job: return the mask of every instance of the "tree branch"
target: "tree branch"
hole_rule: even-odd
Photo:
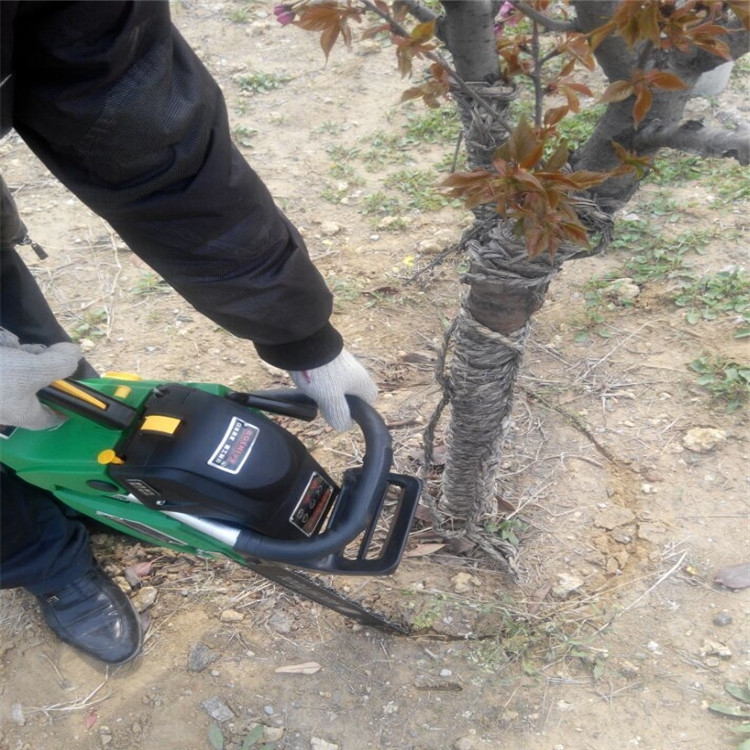
[[[526,16],[537,23],[544,28],[551,31],[564,32],[568,31],[573,32],[579,30],[575,22],[558,21],[549,17],[543,13],[537,11],[527,3],[520,0],[509,0],[514,7]]]
[[[399,0],[400,4],[404,6],[409,13],[420,22],[427,22],[436,20],[440,18],[440,15],[436,13],[426,6],[419,0]]]
[[[480,96],[476,89],[470,87],[457,72],[438,51],[423,52],[424,57],[438,64],[447,72],[458,89],[475,101],[490,115],[497,118],[497,113],[488,102]],[[392,32],[405,38],[409,38],[410,33],[388,13],[382,10],[371,0],[359,0],[360,4],[367,10],[380,17],[388,23]],[[510,123],[502,119],[497,120],[507,132],[510,133],[514,130]]]
[[[734,130],[704,126],[700,121],[690,120],[678,124],[664,125],[657,121],[651,123],[638,133],[635,140],[638,150],[662,147],[666,147],[694,153],[704,157],[735,158],[743,166],[750,164],[750,127],[742,123]]]

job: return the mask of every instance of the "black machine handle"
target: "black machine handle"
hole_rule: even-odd
[[[102,426],[113,429],[122,430],[130,426],[138,413],[136,409],[114,398],[108,396],[75,380],[67,378],[63,380],[58,380],[39,390],[37,395],[46,404],[63,408],[87,418]]]
[[[389,471],[392,461],[391,436],[384,422],[375,409],[358,397],[346,396],[352,417],[362,431],[365,441],[365,454],[362,466],[353,482],[344,486],[327,529],[318,535],[305,540],[282,540],[269,537],[247,529],[242,529],[233,549],[243,555],[271,561],[294,564],[325,557],[339,551],[366,529],[372,518],[379,510],[388,482]]]
[[[250,393],[231,391],[226,397],[248,407],[285,416],[293,417],[305,421],[311,421],[315,419],[318,413],[318,408],[315,401],[300,391],[291,389],[269,389],[249,392]]]

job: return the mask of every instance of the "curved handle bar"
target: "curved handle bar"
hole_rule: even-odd
[[[324,532],[304,540],[281,540],[262,535],[247,529],[241,530],[233,549],[241,554],[256,557],[262,560],[291,563],[320,558],[340,550],[365,529],[378,508],[386,487],[388,474],[392,463],[391,436],[383,420],[374,408],[358,397],[347,395],[352,417],[362,431],[365,441],[365,454],[361,471],[353,486],[342,489],[336,511],[330,525]]]

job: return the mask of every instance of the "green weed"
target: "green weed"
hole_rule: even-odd
[[[337,305],[342,302],[350,302],[358,299],[361,294],[361,290],[353,283],[345,279],[336,278],[329,282],[329,286],[334,297],[334,304]]]
[[[342,123],[338,123],[331,121],[324,121],[323,123],[311,131],[314,134],[321,134],[338,135],[345,131],[347,128],[346,124]]]
[[[520,546],[520,542],[519,535],[523,533],[527,528],[527,524],[518,518],[513,518],[499,522],[492,521],[485,523],[485,530],[490,533],[498,535],[503,540],[508,542],[516,548]]]
[[[321,192],[321,198],[326,201],[333,204],[340,204],[349,193],[349,186],[333,188],[327,188]]]
[[[133,293],[140,296],[144,296],[162,294],[167,294],[171,292],[171,287],[162,278],[152,271],[147,271],[142,273],[132,290]]]
[[[734,412],[743,406],[750,396],[750,366],[740,364],[721,356],[704,355],[690,363],[690,368],[699,376],[696,382],[710,393],[714,401],[724,403],[728,412]]]
[[[398,196],[381,191],[377,191],[365,198],[363,206],[363,213],[367,215],[386,216],[397,214],[402,210],[402,203]]]
[[[276,742],[265,743],[263,740],[263,726],[258,724],[254,726],[244,738],[241,745],[239,746],[239,750],[276,750],[277,746]],[[207,735],[210,746],[215,750],[225,750],[225,739],[221,728],[218,723],[213,723],[209,726]]]
[[[250,17],[248,11],[242,8],[236,8],[229,11],[227,15],[228,20],[233,23],[240,24],[247,23]]]
[[[705,173],[705,159],[696,155],[670,151],[668,155],[656,158],[654,162],[655,169],[649,176],[647,180],[661,186],[665,186],[684,183],[686,181],[700,179]]]
[[[727,718],[740,720],[740,724],[732,728],[733,733],[746,738],[737,746],[737,750],[750,750],[750,679],[744,684],[728,683],[724,685],[725,691],[737,702],[733,703],[713,702],[708,705],[709,711]]]
[[[412,160],[407,152],[410,148],[409,142],[405,140],[403,136],[396,134],[391,134],[378,131],[369,138],[370,147],[363,153],[362,158],[371,170],[376,170],[395,162],[403,163],[405,158]]]
[[[619,309],[634,307],[636,296],[630,295],[628,287],[634,283],[632,279],[624,275],[624,271],[612,270],[602,277],[592,279],[583,286],[584,310],[583,320],[579,319],[575,322],[582,330],[575,335],[574,340],[579,343],[587,342],[592,332],[602,338],[608,338],[612,335],[610,331],[605,325],[609,313]]]
[[[436,621],[442,616],[443,604],[437,597],[429,606],[414,616],[411,623],[412,628],[417,632],[429,630]]]
[[[558,132],[561,137],[567,141],[570,148],[575,149],[588,140],[593,133],[597,123],[606,109],[606,105],[597,105],[586,108],[575,114],[565,117],[558,126]]]
[[[236,81],[242,91],[257,94],[264,93],[279,88],[293,79],[289,76],[281,74],[263,73],[260,72],[251,74],[239,76]]]
[[[681,185],[688,181],[699,181],[702,186],[713,195],[710,206],[718,207],[740,200],[750,198],[750,176],[746,168],[735,162],[724,159],[707,159],[693,154],[669,152],[669,154],[657,158],[654,163],[656,170],[652,172],[644,183],[649,182],[659,186]]]
[[[434,171],[400,170],[385,179],[383,183],[386,188],[396,189],[406,197],[406,206],[411,209],[422,211],[436,211],[450,205],[450,201],[440,194],[437,190],[438,179]]]
[[[72,327],[71,334],[71,338],[77,342],[85,338],[92,339],[105,337],[107,335],[106,326],[109,320],[109,314],[105,309],[85,311],[79,318],[78,322]]]
[[[364,184],[364,180],[358,175],[354,167],[349,162],[341,161],[335,161],[330,164],[329,170],[332,176],[339,180],[344,180],[348,183],[349,187],[356,186],[360,186]]]
[[[461,132],[461,125],[457,109],[453,104],[413,114],[407,116],[406,137],[413,141],[436,144],[443,144],[455,142]]]
[[[750,280],[742,270],[736,269],[729,271],[721,271],[714,275],[688,283],[675,301],[678,306],[686,309],[685,319],[692,326],[700,321],[711,321],[723,316],[735,316],[739,327],[736,337],[750,336]]]
[[[330,157],[333,162],[341,162],[343,163],[350,162],[358,158],[360,154],[360,149],[356,147],[347,147],[340,145],[331,145],[326,148],[326,152]]]
[[[252,139],[259,132],[255,129],[248,128],[244,126],[237,126],[232,131],[233,138],[238,145],[247,148],[253,148]]]

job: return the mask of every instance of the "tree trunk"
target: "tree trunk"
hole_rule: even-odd
[[[448,373],[443,379],[452,408],[448,430],[449,449],[443,477],[441,508],[476,539],[476,526],[483,514],[495,511],[496,476],[531,315],[541,307],[550,281],[564,260],[586,254],[580,247],[562,246],[551,261],[545,254],[531,261],[510,223],[502,220],[491,206],[478,208],[471,241],[467,243],[472,265],[462,280],[468,285],[454,329],[453,350]],[[663,128],[676,126],[682,117],[693,85],[701,74],[724,60],[699,48],[686,52],[654,50],[643,44],[629,50],[620,35],[607,37],[596,50],[596,58],[609,80],[629,80],[634,69],[645,65],[648,57],[658,68],[678,75],[688,87],[684,91],[654,92],[652,106],[638,129],[633,125],[633,98],[610,104],[591,137],[569,160],[574,170],[607,171],[619,166],[612,140],[640,155],[654,154],[661,143],[649,143],[657,124]],[[490,168],[494,152],[507,136],[504,118],[513,90],[499,82],[498,58],[493,29],[493,4],[487,0],[443,0],[446,16],[440,31],[451,53],[458,74],[469,84],[471,92],[457,85],[453,94],[461,117],[470,169]],[[607,179],[589,193],[587,210],[580,212],[583,223],[606,238],[611,231],[611,216],[630,199],[640,183],[635,175]],[[579,31],[588,32],[609,20],[620,0],[573,0]],[[749,44],[747,32],[731,33],[727,41],[733,53],[743,53]]]
[[[525,260],[526,249],[492,207],[475,210],[474,240],[467,244],[472,264],[463,281],[468,284],[456,322],[453,338],[453,352],[447,379],[452,409],[448,429],[449,449],[443,476],[441,509],[459,525],[471,531],[482,515],[496,510],[496,482],[502,444],[506,435],[514,387],[528,333],[529,316],[541,306],[548,283],[547,272],[520,279],[510,260]],[[458,86],[453,93],[461,118],[470,169],[489,167],[495,151],[508,135],[502,122],[515,92],[499,83],[500,70],[493,24],[493,3],[482,0],[445,0],[445,39],[459,76],[471,86],[474,96]]]
[[[495,44],[493,2],[489,0],[443,0],[442,4],[445,10],[445,37],[446,45],[451,52],[456,71],[465,82],[483,82],[491,84],[498,80],[500,72],[500,66]]]

